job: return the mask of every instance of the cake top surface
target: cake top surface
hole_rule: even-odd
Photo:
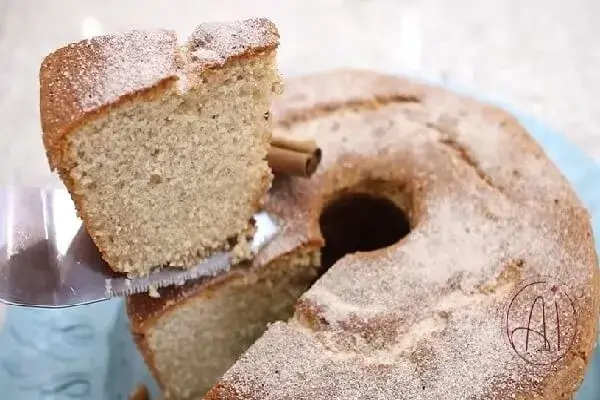
[[[282,236],[258,256],[262,264],[300,247],[324,244],[318,222],[322,211],[339,193],[362,192],[391,198],[399,191],[407,194],[406,210],[413,229],[400,243],[374,252],[348,254],[336,262],[300,299],[292,322],[274,324],[219,381],[207,398],[282,399],[341,399],[352,398],[403,399],[500,399],[536,396],[547,398],[572,395],[579,382],[596,337],[599,296],[597,265],[589,216],[561,174],[513,117],[498,109],[446,91],[397,78],[359,71],[337,71],[286,82],[284,94],[273,110],[278,135],[300,140],[315,139],[324,152],[320,168],[310,181],[285,178],[275,182],[266,207],[282,221]]]
[[[188,49],[193,56],[193,60],[203,65],[223,65],[227,59],[241,56],[250,51],[258,51],[278,45],[279,33],[274,24],[266,18],[255,18],[243,20],[217,23],[205,23],[198,26],[188,40]]]
[[[288,323],[274,323],[223,377],[208,395],[209,399],[233,398],[248,399],[441,399],[493,399],[570,396],[582,378],[583,370],[595,342],[599,299],[597,264],[589,217],[565,179],[513,117],[498,109],[434,87],[366,71],[342,70],[286,81],[283,95],[272,108],[276,136],[316,141],[324,152],[320,167],[311,179],[280,177],[274,182],[264,208],[280,220],[281,230],[278,238],[257,254],[254,269],[302,248],[317,249],[326,244],[318,221],[324,209],[334,200],[349,193],[362,193],[390,199],[409,216],[411,232],[396,244],[376,251],[347,254],[337,261],[299,300],[294,318]],[[129,312],[141,323],[195,299],[201,300],[207,280],[168,293],[158,302],[137,296],[130,300]],[[389,221],[378,221],[383,230]]]
[[[117,106],[124,101],[135,99],[142,100],[157,96],[186,76],[186,70],[193,66],[195,75],[206,69],[223,67],[226,61],[278,46],[278,33],[273,23],[263,17],[239,21],[206,23],[198,26],[186,44],[180,48],[174,31],[162,29],[136,30],[91,38],[59,48],[44,59],[40,68],[40,111],[45,143],[51,157],[50,163],[53,168],[57,165],[63,136],[100,114],[110,106]]]

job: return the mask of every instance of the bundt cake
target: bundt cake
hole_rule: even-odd
[[[127,299],[127,309],[137,344],[167,399],[311,399],[562,399],[571,397],[581,381],[596,339],[600,299],[597,260],[588,213],[566,180],[514,117],[499,109],[435,87],[369,71],[340,70],[286,80],[284,94],[271,106],[275,135],[297,140],[315,140],[323,150],[322,163],[312,179],[276,176],[263,207],[281,224],[279,236],[251,260],[220,276],[160,290],[159,300],[138,294]]]

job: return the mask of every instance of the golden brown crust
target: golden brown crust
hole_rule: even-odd
[[[279,45],[279,33],[275,25],[266,18],[254,18],[240,21],[213,23],[205,23],[198,26],[189,37],[186,46],[186,53],[194,68],[205,69],[215,69],[221,67],[226,63],[232,60],[248,58],[257,54],[273,50]]]

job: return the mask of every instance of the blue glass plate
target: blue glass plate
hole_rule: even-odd
[[[4,400],[39,400],[43,399],[62,400],[82,399],[91,400],[126,400],[138,383],[145,383],[156,397],[158,390],[133,343],[121,299],[68,309],[48,310],[8,307],[4,324],[0,332],[0,398]],[[503,107],[516,115],[529,132],[541,143],[548,155],[571,182],[582,200],[592,213],[597,252],[600,252],[600,167],[579,149],[532,118],[521,115],[508,107]],[[600,400],[600,353],[596,352],[583,384],[576,396],[576,400]]]

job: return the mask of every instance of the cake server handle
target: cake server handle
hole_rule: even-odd
[[[104,300],[107,295],[100,284],[112,273],[106,267],[93,243],[87,234],[76,214],[71,198],[66,190],[59,190],[14,186],[0,187],[0,301],[8,304],[35,307],[62,307]]]

